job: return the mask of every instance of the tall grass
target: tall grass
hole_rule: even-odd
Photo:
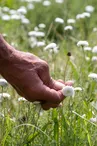
[[[8,92],[11,96],[11,100],[5,99],[0,103],[0,145],[3,146],[96,146],[97,140],[97,124],[90,121],[91,118],[97,116],[97,107],[91,105],[92,102],[97,102],[97,82],[94,81],[88,78],[89,72],[97,72],[97,67],[96,62],[91,61],[93,54],[92,52],[83,52],[81,48],[78,48],[76,44],[80,40],[87,40],[92,48],[97,44],[97,32],[93,32],[93,30],[96,26],[96,22],[97,2],[94,0],[81,1],[73,0],[68,1],[66,0],[61,4],[55,3],[55,0],[51,1],[51,5],[47,7],[42,5],[42,1],[38,3],[32,2],[34,9],[27,11],[26,17],[30,20],[30,24],[23,24],[18,20],[3,21],[0,13],[0,29],[2,34],[6,33],[8,35],[4,38],[11,44],[15,44],[13,45],[18,49],[24,51],[28,51],[35,54],[41,58],[47,61],[50,67],[50,74],[54,79],[73,80],[75,80],[74,87],[81,87],[82,91],[76,92],[74,98],[68,97],[63,101],[63,106],[56,109],[51,109],[48,111],[41,111],[41,109],[38,109],[36,105],[27,101],[18,101],[19,96],[16,92],[10,85],[2,91],[2,87],[0,88],[0,92]],[[59,46],[59,50],[58,54],[56,54],[44,51],[42,48],[36,46],[32,49],[29,41],[28,32],[33,30],[41,23],[46,24],[46,28],[43,30],[46,34],[44,38],[39,38],[38,42],[39,41],[45,40],[46,45],[52,42],[54,42]],[[73,24],[74,29],[65,33],[64,28],[67,24],[67,19],[72,18],[76,19],[76,15],[85,11],[85,6],[90,5],[94,6],[95,10],[91,15],[91,17],[80,20],[76,20],[76,24]],[[11,9],[17,9],[21,6],[27,6],[29,2],[23,2],[16,0],[0,0],[0,6],[3,7],[7,6]],[[64,19],[64,24],[56,24],[54,20],[57,17]],[[69,51],[72,55],[70,58],[66,55]],[[90,60],[86,61],[86,55]]]

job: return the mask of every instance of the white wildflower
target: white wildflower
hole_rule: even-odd
[[[92,53],[97,53],[97,46],[94,46],[92,50]]]
[[[43,3],[44,6],[47,6],[51,5],[51,2],[47,0],[45,0]]]
[[[51,53],[55,53],[56,55],[59,51],[58,47],[56,47],[54,48],[49,50],[50,52]]]
[[[94,62],[97,61],[97,56],[93,56],[91,60]]]
[[[91,16],[90,13],[86,12],[83,12],[82,14],[84,18],[86,17],[90,17]]]
[[[63,3],[65,1],[63,0],[57,0],[54,2],[59,3]]]
[[[19,14],[20,18],[22,19],[26,18],[25,15],[21,14],[23,15]]]
[[[77,20],[82,19],[83,19],[87,17],[89,18],[90,17],[90,13],[86,12],[81,13],[83,14],[78,14],[76,15],[76,19],[79,19]]]
[[[44,37],[45,35],[45,33],[43,32],[36,32],[36,37]]]
[[[75,19],[68,19],[67,22],[69,24],[74,24],[76,22]]]
[[[6,15],[3,15],[2,14],[1,19],[5,21],[9,21],[11,19],[9,15],[5,14]]]
[[[55,22],[62,24],[64,23],[64,20],[61,18],[57,17],[56,19],[55,17]]]
[[[74,88],[75,87],[69,86],[65,86],[62,90],[63,95],[66,96],[74,96],[75,93]]]
[[[74,90],[77,91],[82,91],[82,88],[80,87],[75,87]]]
[[[56,53],[54,54],[58,53],[59,50],[57,45],[55,43],[51,43],[45,47],[44,50],[44,51],[49,50],[51,54],[52,53]]]
[[[36,31],[31,31],[27,34],[30,36],[39,37],[44,37],[45,35],[45,33],[44,32]]]
[[[25,18],[22,18],[21,21],[23,24],[29,24],[30,23],[29,19]]]
[[[9,12],[10,9],[8,7],[4,7],[3,6],[2,11],[7,12]]]
[[[93,49],[90,47],[84,47],[84,51],[91,51]]]
[[[36,37],[31,36],[29,39],[29,41],[31,48],[33,48],[37,45],[37,41]]]
[[[57,47],[58,46],[54,43],[51,43],[45,47],[44,50],[52,49]]]
[[[19,97],[18,100],[19,102],[24,101],[28,101],[23,97]]]
[[[9,12],[9,14],[13,15],[17,14],[17,11],[13,9],[12,8]]]
[[[34,9],[34,5],[32,3],[28,3],[27,8],[27,9],[31,10]]]
[[[80,46],[84,47],[83,46],[85,47],[89,45],[87,41],[79,41],[77,44],[78,48]]]
[[[89,5],[85,7],[85,10],[90,13],[92,13],[94,11],[94,7],[90,5]]]
[[[4,100],[2,99],[6,99],[10,100],[11,98],[10,94],[6,93],[0,93],[0,101]]]
[[[7,86],[8,82],[4,79],[0,79],[0,86]]]
[[[16,11],[21,14],[26,14],[27,12],[27,11],[26,7],[22,6]]]
[[[95,26],[93,29],[93,32],[97,32],[97,28]]]
[[[37,47],[41,47],[45,46],[45,42],[37,42],[36,45]]]
[[[84,19],[84,15],[82,14],[78,14],[76,15],[76,19],[80,20],[78,19]]]
[[[40,29],[41,28],[45,28],[46,26],[46,25],[42,23],[38,25]]]
[[[69,30],[73,30],[73,27],[69,25],[67,26],[65,26],[64,29],[65,31]]]
[[[90,122],[97,123],[97,117],[93,118],[90,118]]]
[[[90,78],[96,81],[97,81],[97,74],[95,73],[91,73],[87,76]]]
[[[20,20],[21,19],[20,15],[16,14],[13,14],[9,17],[13,20]]]

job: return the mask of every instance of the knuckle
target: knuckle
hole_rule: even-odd
[[[44,69],[44,70],[48,71],[49,70],[49,66],[47,62],[45,61],[43,61],[41,62]]]
[[[49,87],[54,89],[54,80],[51,78],[50,77]]]
[[[39,70],[48,72],[49,70],[49,66],[47,62],[43,60],[40,59],[34,63],[36,67],[36,70]]]

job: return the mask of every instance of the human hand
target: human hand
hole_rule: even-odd
[[[52,107],[53,108],[57,107],[59,106],[61,101],[63,101],[64,97],[61,90],[63,87],[65,83],[61,81],[56,81],[50,77],[49,68],[48,64],[47,63],[36,56],[30,53],[27,53],[16,50],[6,42],[5,41],[3,38],[2,40],[1,40],[4,45],[2,46],[5,46],[7,50],[12,50],[9,59],[3,61],[0,68],[0,72],[3,77],[14,87],[19,94],[20,95],[24,97],[29,101],[33,102],[36,101],[40,101],[41,105],[44,110],[47,110]],[[68,82],[68,83],[65,84],[70,85],[73,83]]]

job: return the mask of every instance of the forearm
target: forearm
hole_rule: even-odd
[[[0,61],[6,60],[10,60],[8,59],[10,58],[12,53],[13,53],[14,50],[15,49],[10,46],[9,45],[3,38],[1,34],[0,36]]]
[[[15,49],[8,44],[3,38],[1,34],[0,37],[0,75],[1,73],[3,69],[3,68],[7,67],[7,66],[9,62],[9,60],[10,62],[13,55],[13,52],[15,52]]]

